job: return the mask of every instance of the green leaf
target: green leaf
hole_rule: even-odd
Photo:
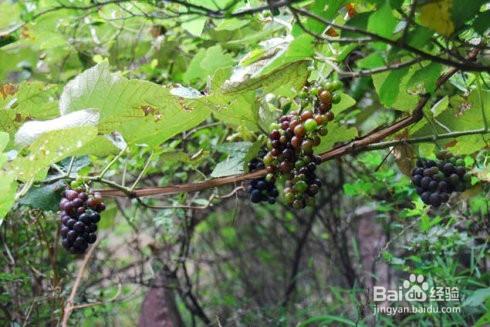
[[[121,83],[124,83],[124,79],[110,73],[108,62],[104,62],[85,71],[72,80],[64,87],[59,103],[61,115],[76,111],[86,109],[98,109],[102,111],[107,101],[112,100],[110,96],[112,91],[112,88]]]
[[[5,132],[0,132],[0,153],[4,150],[7,145],[9,141],[9,134]]]
[[[436,83],[441,73],[442,69],[442,64],[432,62],[416,71],[410,78],[407,84],[408,88],[416,88],[419,93],[433,93],[435,90],[437,85]]]
[[[216,26],[215,31],[234,31],[242,28],[250,24],[250,20],[241,20],[236,18],[232,18],[230,19],[226,19]]]
[[[306,81],[308,74],[307,65],[308,67],[308,61],[297,61],[285,65],[282,67],[266,74],[262,74],[260,72],[253,74],[248,78],[245,74],[234,75],[224,84],[222,89],[224,94],[232,94],[237,92],[250,91],[254,91],[258,89],[262,89],[263,94],[273,92],[277,95],[294,95],[293,89],[298,90],[303,86]]]
[[[361,68],[370,69],[383,66],[385,65],[385,62],[383,58],[379,52],[375,52],[361,59],[356,62],[359,67]]]
[[[432,106],[431,111],[433,115],[433,117],[437,117],[447,109],[449,104],[449,98],[448,96],[444,96],[443,98],[438,101]]]
[[[244,172],[244,168],[245,160],[249,151],[253,144],[249,142],[235,142],[237,143],[226,144],[220,147],[221,152],[229,153],[227,159],[218,163],[211,174],[211,177],[220,177],[233,175],[240,174]]]
[[[467,100],[456,98],[450,102],[451,107],[438,116],[438,121],[444,125],[452,131],[463,131],[484,128],[482,111],[484,111],[487,119],[490,119],[490,91],[482,89],[481,92],[482,101],[480,101],[479,89],[475,89],[470,94]],[[453,146],[449,150],[455,154],[470,154],[483,148],[486,147],[485,137],[481,135],[471,135],[458,138],[447,142]]]
[[[340,113],[356,104],[356,102],[353,98],[348,95],[344,93],[341,93],[341,100],[338,104],[333,104],[332,108],[332,112],[336,115],[340,114]]]
[[[409,69],[407,73],[407,68],[403,69],[399,69],[391,72],[385,72],[372,76],[374,86],[380,98],[381,103],[387,107],[391,107],[398,110],[407,111],[412,111],[418,101],[418,97],[407,93],[407,83],[413,73],[413,69]]]
[[[59,203],[61,199],[61,192],[64,190],[65,186],[64,182],[60,181],[59,182],[42,186],[36,186],[31,188],[24,197],[21,198],[19,202],[20,204],[28,206],[32,208],[56,212],[59,207]]]
[[[214,76],[210,86],[211,91],[209,95],[189,102],[192,104],[190,105],[212,111],[213,115],[219,120],[235,126],[242,126],[253,131],[258,130],[258,111],[259,107],[254,90],[246,90],[229,93],[224,93],[221,88],[222,83],[229,75],[229,69],[220,69]]]
[[[369,17],[368,24],[368,30],[384,37],[388,38],[392,38],[393,32],[397,24],[397,20],[392,13],[392,9],[388,0],[386,0],[383,5],[379,8]]]
[[[69,156],[78,154],[80,148],[97,136],[97,128],[93,127],[83,127],[81,128],[75,128],[53,131],[43,134],[29,146],[27,155],[22,157],[17,157],[11,164],[11,168],[19,180],[25,181],[29,181],[33,179],[39,178],[39,174],[47,169],[50,165],[59,161]]]
[[[478,15],[473,24],[473,28],[481,35],[485,34],[490,28],[490,26],[488,23],[490,20],[490,9],[479,14]]]
[[[451,17],[455,24],[455,28],[458,29],[473,19],[479,12],[481,7],[486,4],[488,5],[488,0],[480,0],[464,1],[452,0],[452,4]],[[487,29],[488,27],[488,20],[487,22]],[[486,8],[488,11],[488,6]]]
[[[333,18],[337,14],[339,10],[347,1],[341,0],[331,1],[323,0],[319,0],[313,2],[310,8],[308,8],[309,12],[328,20]],[[312,18],[308,18],[303,24],[306,30],[310,31],[317,34],[321,34],[325,29],[325,24],[317,20]],[[292,35],[296,36],[306,32],[300,27],[297,23],[293,29]]]
[[[17,184],[14,177],[10,175],[0,172],[0,227],[4,218],[7,214],[15,202],[15,196],[17,188]]]
[[[100,120],[98,126],[100,133],[108,135],[114,132],[119,132],[128,144],[141,143],[152,145],[158,145],[175,135],[191,128],[197,125],[210,116],[210,110],[204,106],[198,106],[195,97],[188,97],[183,94],[172,95],[172,90],[150,82],[141,80],[130,80],[110,74],[107,64],[100,64],[80,74],[65,87],[60,103],[62,112],[69,112],[89,108],[94,108],[100,112]]]
[[[266,74],[270,73],[279,68],[289,63],[300,61],[312,58],[314,54],[314,38],[309,35],[302,35],[292,41],[284,52],[280,54],[277,58],[268,64],[262,69],[261,74]]]
[[[413,29],[408,32],[407,39],[409,45],[416,48],[423,48],[429,44],[430,44],[430,40],[434,34],[434,31],[430,29],[423,26],[417,25],[413,28]]]
[[[336,143],[343,143],[351,140],[358,136],[358,132],[356,128],[352,127],[348,127],[344,125],[340,125],[338,122],[328,123],[327,129],[328,127],[328,134],[321,139],[321,143],[315,150],[316,153],[320,153],[324,152],[333,148]]]
[[[490,287],[488,288],[479,289],[475,291],[469,296],[465,300],[462,305],[464,306],[468,306],[475,307],[482,305],[485,301],[486,299],[490,298]]]
[[[216,45],[207,49],[201,49],[194,57],[190,63],[186,72],[184,75],[184,81],[187,83],[191,83],[197,81],[207,81],[208,77],[213,75],[219,69],[232,66],[233,62],[232,56],[225,53],[223,49],[220,45]]]
[[[401,81],[405,76],[408,72],[408,68],[402,68],[389,72],[381,87],[379,88],[378,92],[379,98],[380,96],[381,103],[387,107],[391,107],[395,102],[399,94]]]
[[[207,20],[207,17],[194,16],[187,16],[181,26],[184,29],[192,35],[198,37],[200,37],[202,33]]]
[[[13,175],[4,171],[0,169],[0,225],[1,227],[4,218],[14,204],[15,200],[15,196],[17,188],[17,183]],[[5,147],[9,140],[8,134],[4,132],[0,132],[0,167],[1,169],[6,160],[6,156],[1,153]]]
[[[55,117],[58,113],[56,92],[57,88],[40,82],[24,82],[17,86],[15,93],[3,98],[0,95],[0,129],[9,133],[12,137],[21,125],[26,122],[35,119],[49,119]],[[10,139],[13,141],[13,137]]]

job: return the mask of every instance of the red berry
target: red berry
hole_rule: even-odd
[[[310,111],[304,111],[301,115],[301,121],[303,121],[303,122],[309,119],[313,118],[313,113]]]
[[[331,107],[332,103],[332,94],[330,91],[326,90],[322,90],[319,94],[318,97],[321,102],[322,103],[327,107]]]

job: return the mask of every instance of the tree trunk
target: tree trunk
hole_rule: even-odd
[[[145,296],[142,306],[139,321],[139,327],[183,327],[184,325],[176,304],[173,286],[176,282],[166,275],[166,272],[162,270],[159,275],[155,280]]]

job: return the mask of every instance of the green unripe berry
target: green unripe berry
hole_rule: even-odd
[[[311,118],[307,120],[306,120],[304,124],[304,127],[307,132],[311,132],[315,131],[318,126],[318,124],[315,119],[311,119]]]
[[[318,131],[318,133],[322,136],[326,136],[328,133],[328,129],[325,127],[321,127]]]
[[[294,193],[290,190],[289,192],[285,192],[284,195],[285,200],[288,204],[292,204],[294,200]]]
[[[336,104],[340,103],[341,99],[341,95],[338,93],[334,93],[332,97],[332,103]]]
[[[338,80],[336,80],[332,82],[331,81],[333,90],[338,90],[342,88],[343,86],[342,82]]]
[[[303,141],[301,148],[304,154],[312,154],[313,152],[313,148],[314,144],[312,140],[306,139],[308,140]]]
[[[277,123],[271,123],[270,126],[270,130],[279,130],[281,129],[281,125]]]
[[[297,192],[302,193],[306,191],[308,187],[308,185],[305,181],[301,180],[294,184],[294,190]]]
[[[263,163],[266,165],[271,165],[274,159],[269,153],[263,158]]]
[[[323,85],[324,89],[328,90],[329,91],[333,91],[334,89],[334,84],[332,82],[328,82]]]

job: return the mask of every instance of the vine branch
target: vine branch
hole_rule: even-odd
[[[430,98],[430,94],[425,94],[420,98],[411,115],[404,118],[385,128],[373,132],[364,136],[320,154],[323,162],[349,154],[357,153],[361,151],[377,149],[392,146],[392,142],[403,142],[403,140],[391,141],[384,143],[379,143],[387,137],[394,134],[407,127],[421,120],[423,116],[422,110]],[[180,184],[163,187],[156,187],[137,189],[126,192],[129,190],[118,190],[108,189],[96,190],[106,197],[141,197],[161,195],[172,195],[180,193],[196,192],[212,188],[259,178],[266,175],[267,171],[264,169],[250,173],[216,178],[200,182]],[[440,76],[436,83],[436,90],[459,70],[455,67],[451,67],[448,72]],[[466,135],[487,133],[488,129],[442,134],[445,138],[461,136]],[[468,54],[468,60],[473,60],[477,55],[480,49],[476,48]],[[428,138],[419,138],[412,142],[432,141],[432,135]]]

